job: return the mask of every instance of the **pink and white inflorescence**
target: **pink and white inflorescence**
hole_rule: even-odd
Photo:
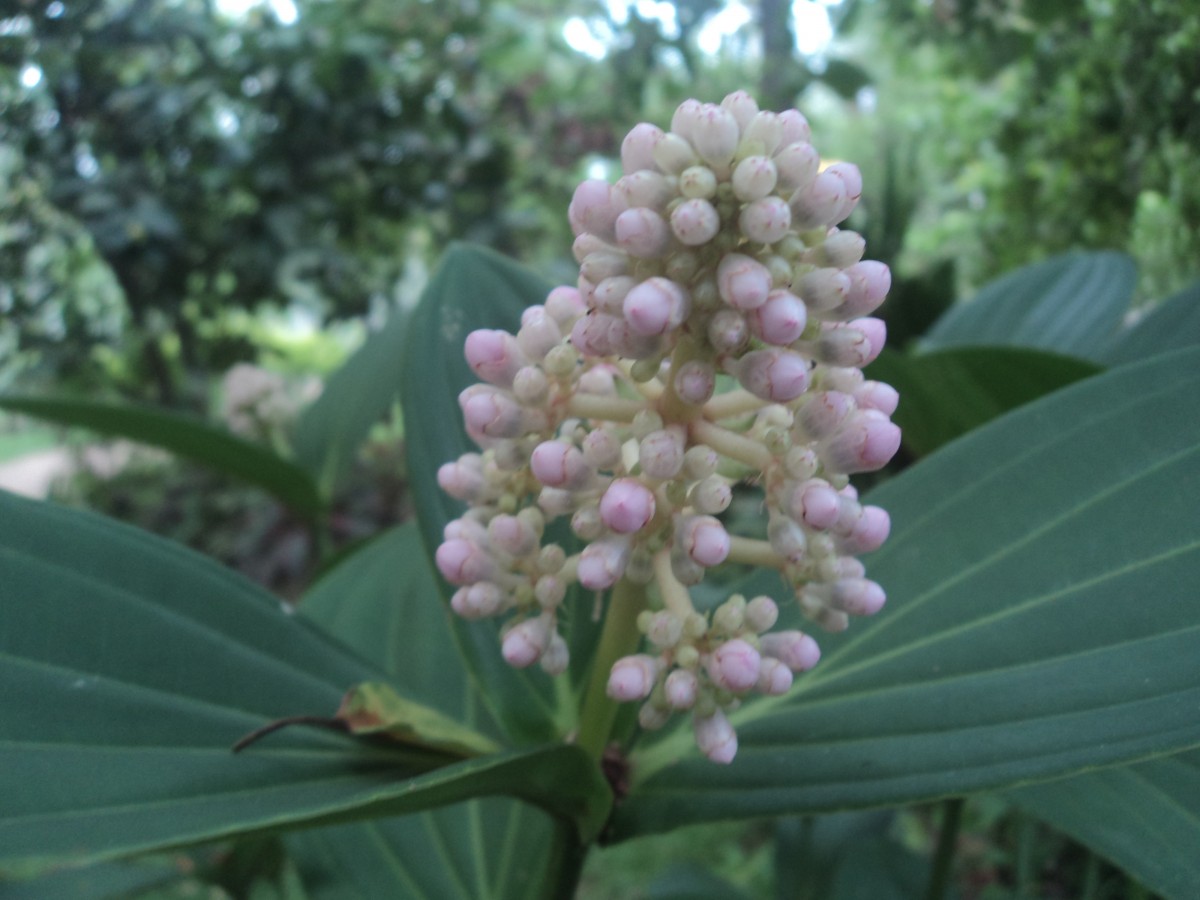
[[[863,237],[839,227],[860,200],[861,174],[847,162],[823,166],[799,111],[761,112],[751,97],[739,91],[717,105],[688,100],[676,110],[668,132],[643,122],[621,144],[622,177],[614,184],[592,179],[579,185],[569,209],[580,278],[524,312],[518,333],[478,330],[466,339],[466,359],[481,379],[458,397],[469,433],[482,449],[441,466],[440,486],[470,508],[447,527],[435,561],[456,590],[451,606],[463,618],[506,616],[501,651],[510,665],[564,672],[569,652],[557,625],[564,598],[574,582],[599,593],[625,580],[648,586],[652,607],[638,617],[646,650],[612,665],[607,692],[616,700],[641,702],[640,725],[660,728],[674,712],[691,711],[697,745],[714,762],[732,761],[738,741],[727,715],[749,693],[781,694],[820,658],[816,641],[798,630],[774,630],[779,610],[773,598],[733,596],[707,615],[695,611],[688,591],[713,567],[733,563],[772,567],[782,574],[807,618],[832,631],[879,610],[886,596],[856,557],[880,547],[890,528],[886,511],[860,502],[848,476],[883,467],[897,450],[901,433],[890,420],[898,393],[860,372],[884,346],[885,323],[871,316],[890,288],[890,272],[883,263],[863,259]],[[738,482],[756,483],[765,494],[766,540],[730,534],[722,520]],[[585,548],[573,556],[544,538],[546,523],[565,516]]]

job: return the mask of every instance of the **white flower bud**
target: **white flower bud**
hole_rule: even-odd
[[[632,256],[644,259],[660,257],[670,246],[670,230],[665,220],[652,209],[640,207],[626,210],[619,215],[615,223],[615,235],[618,244]]]
[[[732,501],[732,490],[729,484],[718,475],[713,474],[698,482],[691,490],[689,498],[691,503],[699,513],[711,515],[719,514],[727,509]]]
[[[493,616],[502,609],[506,596],[499,586],[489,582],[479,582],[458,589],[451,599],[451,607],[456,614],[465,619],[474,620]]]
[[[696,164],[699,160],[692,146],[685,138],[674,132],[666,133],[656,144],[653,151],[655,163],[662,171],[670,175],[677,175],[687,168]]]
[[[776,243],[788,234],[792,223],[791,211],[787,203],[775,196],[767,196],[746,205],[739,214],[739,229],[751,241],[766,244]]]
[[[712,397],[715,387],[715,370],[711,364],[695,358],[683,364],[674,375],[674,388],[680,399],[691,405],[701,405]]]
[[[502,654],[507,663],[515,668],[525,668],[537,661],[548,648],[553,630],[553,619],[544,614],[524,620],[508,630],[502,638]]]
[[[783,147],[773,158],[778,174],[778,185],[786,191],[795,191],[811,184],[817,175],[820,164],[820,156],[812,145],[805,142],[796,142]]]
[[[654,149],[663,136],[663,130],[649,123],[639,123],[625,137],[621,146],[621,160],[623,172],[627,175],[644,170],[654,169]]]
[[[694,706],[697,696],[699,684],[696,674],[688,669],[676,669],[667,676],[665,683],[665,697],[669,705],[676,710],[685,710],[690,709]]]
[[[738,90],[728,95],[722,100],[720,107],[731,114],[740,130],[745,130],[759,111],[758,104],[750,94],[743,90]]]
[[[746,311],[754,309],[766,302],[767,297],[772,289],[772,279],[769,270],[755,259],[742,254],[728,253],[723,256],[717,268],[717,282],[721,297],[729,304],[739,310]]]
[[[627,208],[646,208],[661,212],[676,194],[668,178],[657,172],[649,171],[640,171],[635,174],[624,176],[616,182],[615,189],[623,195]]]
[[[732,762],[736,754],[738,745],[735,731],[723,713],[719,709],[707,716],[694,716],[693,727],[697,746],[706,757],[714,762],[725,764]]]
[[[760,634],[770,630],[775,624],[779,616],[778,606],[772,598],[764,595],[760,595],[752,599],[746,606],[744,618],[745,625],[755,632]]]
[[[549,645],[540,658],[541,668],[548,674],[552,676],[561,675],[566,671],[569,664],[569,650],[565,640],[556,632],[551,636]]]
[[[679,429],[666,429],[653,432],[642,439],[639,446],[639,460],[643,472],[647,477],[660,480],[672,479],[682,468],[684,451],[684,437]]]
[[[675,208],[670,217],[671,228],[677,238],[685,245],[696,246],[706,243],[715,237],[720,227],[720,218],[715,208],[706,199],[689,199]]]
[[[684,457],[684,471],[688,478],[695,480],[701,480],[715,474],[719,465],[719,455],[707,445],[696,444],[687,450]]]
[[[732,113],[713,104],[704,104],[697,120],[694,125],[691,140],[696,150],[705,161],[716,167],[726,168],[734,157],[740,138],[740,131],[737,120]]]
[[[716,176],[711,169],[706,166],[692,166],[682,172],[679,177],[679,191],[683,197],[691,199],[697,198],[709,200],[716,195],[718,182]]]
[[[741,146],[761,148],[760,152],[768,157],[774,154],[781,145],[783,138],[783,127],[777,114],[767,111],[762,111],[755,114],[749,122],[743,124]]]
[[[759,398],[776,403],[786,403],[802,395],[808,386],[808,363],[801,357],[786,350],[773,348],[750,352],[736,362],[735,373],[739,381],[745,389]]]
[[[762,661],[756,686],[759,691],[770,696],[779,696],[787,693],[793,683],[794,677],[791,670],[779,660],[768,657]]]
[[[736,311],[731,309],[719,310],[710,320],[708,327],[708,337],[711,344],[719,353],[728,354],[734,353],[743,347],[750,337],[749,329],[743,316]]]
[[[752,156],[744,159],[738,164],[733,173],[732,184],[735,196],[745,202],[758,200],[767,196],[774,190],[778,177],[776,166],[772,160],[764,156]]]

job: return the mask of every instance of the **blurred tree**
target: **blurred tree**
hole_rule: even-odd
[[[427,3],[301,1],[291,24],[255,6],[242,19],[223,16],[206,0],[17,0],[17,9],[0,23],[1,148],[18,170],[6,183],[9,217],[0,262],[0,280],[23,283],[9,302],[28,323],[57,308],[59,346],[76,355],[98,336],[85,315],[79,282],[58,283],[53,290],[26,284],[30,254],[47,243],[63,215],[86,231],[57,239],[85,249],[90,244],[116,277],[138,345],[138,375],[161,401],[172,401],[184,371],[223,368],[249,349],[221,338],[223,310],[299,302],[321,318],[363,313],[372,299],[389,297],[403,265],[409,229],[416,224],[439,238],[471,234],[496,218],[510,165],[503,135],[490,124],[479,58],[485,9],[473,0]],[[37,342],[37,329],[22,328],[20,343]]]

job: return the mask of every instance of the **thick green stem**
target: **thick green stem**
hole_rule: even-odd
[[[943,803],[943,816],[927,894],[927,900],[943,900],[950,882],[964,802],[963,798],[950,798]]]
[[[599,761],[609,740],[619,705],[607,695],[607,684],[610,670],[615,661],[634,652],[640,640],[637,624],[638,615],[646,606],[646,588],[622,578],[612,590],[597,651],[592,667],[591,679],[587,687],[580,713],[580,725],[578,745]]]

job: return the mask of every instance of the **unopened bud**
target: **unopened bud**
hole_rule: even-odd
[[[772,279],[769,270],[755,259],[742,254],[728,253],[723,256],[717,268],[717,282],[721,297],[729,304],[739,310],[752,310],[764,304],[772,289]]]
[[[775,624],[779,616],[778,606],[772,598],[761,595],[754,598],[746,605],[744,618],[745,625],[757,633],[762,633],[770,630]]]
[[[530,457],[530,465],[533,474],[544,486],[569,490],[577,489],[587,483],[592,474],[583,453],[573,445],[561,440],[544,441],[536,447]]]
[[[756,686],[758,690],[764,694],[772,696],[779,696],[787,693],[793,683],[794,677],[792,671],[782,662],[773,658],[767,658],[762,661]]]
[[[624,572],[630,555],[629,546],[626,541],[618,539],[592,541],[582,552],[577,567],[577,576],[581,585],[588,590],[606,590],[616,584]]]
[[[792,221],[791,211],[787,203],[777,196],[767,196],[747,204],[739,215],[739,229],[750,241],[766,244],[773,244],[788,234]]]
[[[696,700],[698,688],[698,679],[695,673],[688,669],[676,669],[667,676],[665,683],[665,697],[669,705],[675,710],[686,710],[692,708]]]
[[[779,660],[794,672],[806,671],[816,665],[820,657],[820,651],[818,645],[811,637],[798,631],[792,630],[763,635],[759,641],[762,654]]]
[[[802,395],[808,386],[808,363],[798,355],[782,349],[772,348],[748,353],[737,362],[735,371],[739,381],[745,389],[759,398],[776,403],[786,403]]]
[[[710,715],[702,717],[698,715],[693,719],[693,729],[698,748],[711,761],[724,764],[730,763],[736,755],[738,746],[736,733],[723,713],[718,708]]]
[[[658,674],[659,664],[656,658],[643,654],[619,658],[613,665],[607,683],[607,693],[609,697],[624,702],[647,698],[654,686]]]
[[[694,358],[684,363],[675,374],[674,379],[675,391],[681,400],[691,405],[701,405],[712,397],[715,387],[715,370],[711,364]]]
[[[601,520],[607,527],[620,534],[630,534],[640,530],[649,524],[655,513],[655,500],[653,492],[638,480],[631,478],[622,478],[614,481],[607,489],[601,499],[599,508]]]
[[[469,365],[476,375],[483,380],[501,387],[510,387],[517,371],[530,362],[521,350],[515,337],[501,330],[480,329],[471,332],[467,337],[464,347],[464,354]]]
[[[778,173],[774,162],[765,156],[751,156],[741,161],[735,169],[732,178],[733,190],[738,199],[747,202],[758,200],[769,195],[776,185]]]
[[[655,169],[654,155],[654,148],[664,135],[663,131],[655,125],[647,123],[638,123],[626,136],[622,142],[621,149],[622,170],[626,175],[644,170]]]
[[[502,654],[507,663],[515,668],[525,668],[537,661],[549,646],[552,630],[552,619],[545,614],[524,620],[508,630],[502,640]]]
[[[696,516],[686,518],[681,525],[680,536],[682,546],[692,560],[704,567],[711,567],[723,563],[730,551],[730,537],[722,524],[711,516]]]
[[[800,338],[807,323],[807,311],[802,301],[787,290],[777,289],[770,292],[765,303],[747,314],[746,319],[753,334],[765,342],[778,346],[787,346]]]
[[[633,208],[622,212],[615,222],[615,236],[618,244],[632,256],[643,259],[660,257],[670,245],[670,230],[665,220],[656,212],[647,208]]]
[[[681,243],[690,246],[696,246],[706,243],[715,237],[720,227],[720,218],[715,208],[705,199],[689,199],[677,206],[671,214],[670,221],[672,230]]]

